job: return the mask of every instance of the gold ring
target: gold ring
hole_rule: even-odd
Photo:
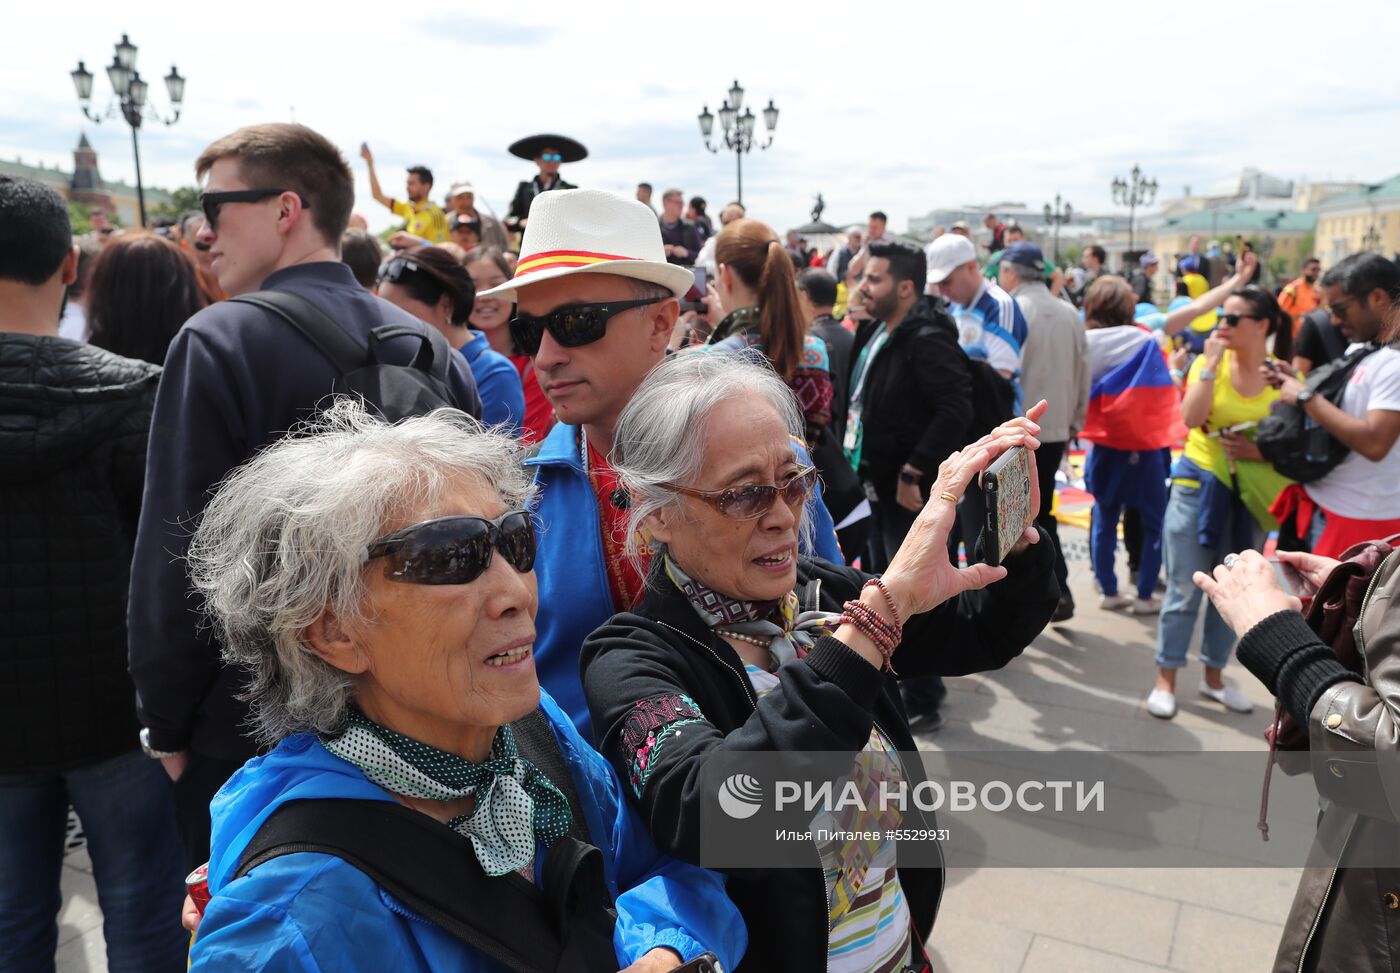
[[[958,498],[950,492],[944,491],[939,498],[955,504],[958,502]]]

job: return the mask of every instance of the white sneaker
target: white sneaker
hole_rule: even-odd
[[[1153,688],[1147,699],[1147,709],[1150,714],[1161,719],[1171,719],[1176,715],[1177,705],[1174,693],[1164,690]]]
[[[1253,710],[1254,704],[1240,693],[1235,687],[1227,685],[1219,689],[1212,688],[1202,681],[1199,688],[1201,694],[1222,704],[1232,711],[1240,713],[1248,713]]]
[[[1128,608],[1129,612],[1134,615],[1153,615],[1160,614],[1162,606],[1162,602],[1160,598],[1152,597],[1145,599],[1134,599],[1132,603]]]
[[[1121,594],[1109,595],[1105,594],[1100,597],[1099,604],[1100,608],[1106,610],[1119,610],[1127,608],[1132,604],[1134,599],[1128,595],[1119,593]]]

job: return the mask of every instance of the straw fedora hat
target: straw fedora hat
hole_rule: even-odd
[[[513,279],[494,288],[480,292],[478,296],[496,296],[512,299],[518,289],[531,284],[575,274],[613,274],[667,287],[679,299],[694,285],[694,274],[687,268],[667,263],[656,214],[647,204],[606,191],[591,189],[546,191],[533,199]]]

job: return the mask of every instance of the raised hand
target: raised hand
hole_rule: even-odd
[[[947,538],[956,519],[956,503],[973,479],[1006,450],[1022,444],[1032,451],[1031,509],[1039,510],[1039,490],[1034,468],[1034,450],[1039,447],[1037,420],[1048,406],[1043,401],[1029,410],[1025,418],[1011,420],[967,447],[951,455],[940,466],[928,500],[882,577],[905,618],[925,612],[964,591],[984,587],[1006,577],[1006,568],[977,564],[959,569],[950,562],[947,550]],[[1032,526],[1012,553],[1019,553],[1025,546],[1038,540],[1038,534]]]

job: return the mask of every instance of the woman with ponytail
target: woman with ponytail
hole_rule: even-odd
[[[792,389],[802,409],[808,444],[815,444],[830,420],[833,392],[827,348],[821,338],[810,334],[800,307],[793,264],[773,229],[760,221],[742,218],[725,226],[716,238],[715,255],[718,270],[716,289],[723,318],[709,339],[709,346],[731,351],[753,348],[761,352],[784,382]]]

